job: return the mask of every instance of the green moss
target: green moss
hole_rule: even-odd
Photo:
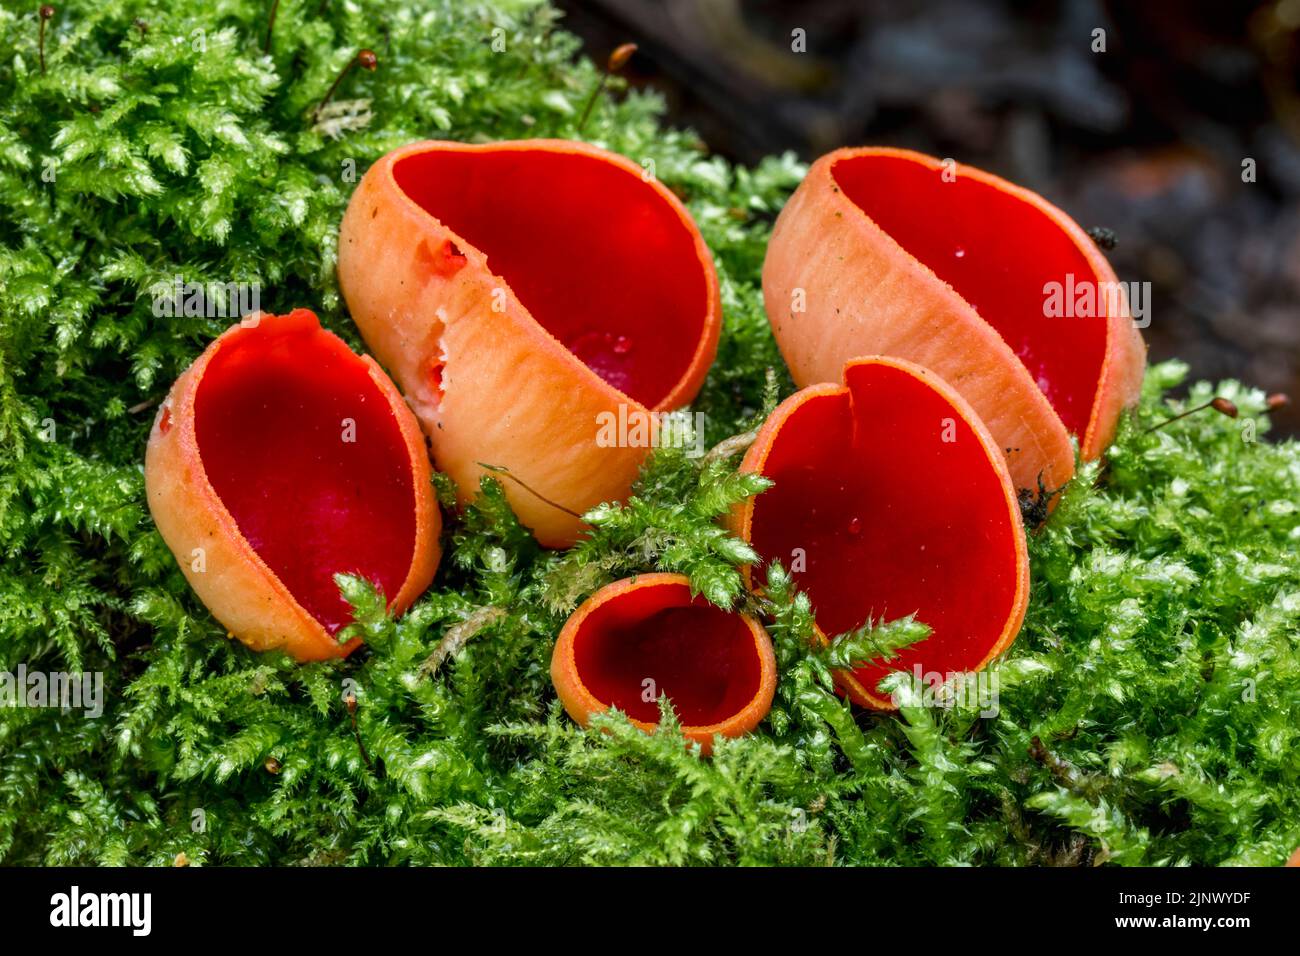
[[[364,585],[343,581],[368,646],[345,662],[302,666],[230,642],[189,590],[143,507],[141,459],[154,401],[226,323],[220,319],[155,319],[149,286],[181,274],[194,281],[260,281],[268,310],[306,306],[359,346],[334,284],[335,232],[356,171],[410,139],[568,136],[597,75],[545,5],[436,3],[281,4],[270,58],[263,55],[264,2],[63,2],[47,36],[47,75],[38,71],[36,6],[1,9],[0,166],[0,668],[88,669],[105,673],[106,713],[95,721],[49,709],[0,709],[0,859],[8,863],[170,863],[178,852],[204,863],[1082,863],[1279,863],[1300,841],[1300,566],[1300,449],[1251,439],[1266,428],[1261,394],[1226,382],[1216,389],[1243,409],[1236,422],[1206,412],[1149,434],[1185,370],[1170,363],[1152,370],[1136,423],[1126,423],[1107,469],[1085,468],[1033,545],[1033,600],[1024,632],[999,667],[1000,714],[984,721],[973,706],[925,707],[918,688],[899,684],[900,715],[856,713],[828,689],[833,656],[808,649],[809,610],[778,573],[768,584],[782,683],[762,732],[720,745],[711,761],[687,753],[671,719],[652,737],[611,716],[596,733],[578,730],[556,706],[548,678],[549,649],[568,610],[606,580],[643,569],[679,569],[719,604],[742,599],[736,564],[749,556],[713,520],[759,486],[675,451],[656,455],[627,506],[600,508],[593,537],[564,555],[538,550],[508,511],[495,481],[449,533],[438,583],[401,622],[388,621]],[[597,106],[585,135],[636,159],[685,195],[719,263],[726,320],[718,361],[698,402],[709,444],[748,429],[789,386],[765,321],[757,282],[770,222],[803,170],[790,158],[740,170],[707,155],[692,135],[661,128],[656,97],[616,93]],[[331,140],[310,129],[307,114],[358,47],[377,50],[378,72],[353,71],[338,97],[370,99],[371,122]],[[861,646],[887,650],[920,636],[906,623],[856,636]]]

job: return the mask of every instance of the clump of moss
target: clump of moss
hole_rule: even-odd
[[[73,0],[48,25],[45,74],[38,67],[36,10],[0,10],[7,59],[0,77],[0,669],[89,670],[105,674],[105,714],[96,720],[53,709],[0,709],[0,858],[8,863],[229,863],[1280,863],[1300,839],[1299,448],[1266,442],[1263,396],[1230,382],[1215,388],[1242,409],[1236,422],[1206,413],[1153,432],[1186,369],[1159,365],[1104,467],[1085,467],[1032,545],[1034,594],[1024,633],[997,668],[1000,708],[987,720],[970,704],[927,707],[922,688],[899,682],[899,715],[855,713],[829,689],[833,655],[810,650],[808,603],[774,570],[766,598],[782,674],[777,704],[758,734],[721,744],[707,762],[686,752],[668,709],[660,734],[644,736],[615,714],[587,733],[565,719],[548,684],[549,649],[568,610],[607,580],[643,569],[683,570],[716,603],[739,603],[745,547],[719,530],[715,518],[761,487],[716,457],[708,465],[670,449],[655,455],[628,504],[598,509],[592,538],[562,555],[538,550],[488,480],[476,505],[448,525],[448,553],[434,588],[396,623],[364,582],[341,581],[368,646],[346,661],[303,666],[232,643],[190,592],[144,508],[140,463],[154,400],[227,321],[153,316],[151,286],[164,281],[261,282],[264,308],[314,307],[328,326],[359,345],[334,285],[335,232],[353,182],[382,153],[411,139],[569,136],[598,75],[544,4],[281,4],[270,53],[264,53],[266,4]],[[709,444],[750,428],[789,386],[764,320],[758,274],[772,218],[803,171],[790,157],[742,170],[708,155],[692,135],[660,127],[658,99],[616,90],[596,107],[584,135],[653,167],[689,204],[718,260],[726,320],[718,361],[699,400]],[[360,47],[377,51],[378,72],[353,71],[335,98],[354,101],[334,128],[313,128],[311,110]],[[920,635],[907,621],[855,636],[862,646],[888,650]]]

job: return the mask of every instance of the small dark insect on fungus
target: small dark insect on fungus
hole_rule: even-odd
[[[1109,251],[1115,249],[1118,243],[1118,237],[1114,230],[1104,227],[1097,226],[1088,229],[1087,234],[1101,249]]]
[[[1051,501],[1064,489],[1064,485],[1050,490],[1045,487],[1041,472],[1037,479],[1037,492],[1024,488],[1018,489],[1017,497],[1023,521],[1026,527],[1031,529],[1036,528],[1045,522],[1049,514]]]

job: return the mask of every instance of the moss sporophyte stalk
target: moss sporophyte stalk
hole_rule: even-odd
[[[101,716],[44,706],[0,707],[0,859],[11,864],[775,863],[784,864],[1283,864],[1300,844],[1300,515],[1300,450],[1267,438],[1270,397],[1235,381],[1190,384],[1179,362],[1149,367],[1136,410],[1119,415],[1103,462],[1085,454],[1042,527],[1024,533],[1031,583],[1020,636],[981,673],[997,680],[996,715],[978,693],[950,693],[909,669],[886,681],[894,712],[858,710],[835,691],[836,674],[863,660],[891,660],[944,635],[925,619],[866,622],[827,646],[814,640],[821,622],[788,552],[743,576],[762,555],[723,526],[735,512],[781,488],[739,463],[771,411],[796,392],[770,330],[759,279],[772,225],[807,171],[790,156],[739,168],[705,152],[693,135],[660,124],[661,100],[608,79],[581,138],[653,174],[687,209],[709,254],[720,306],[716,359],[688,407],[703,416],[705,456],[677,447],[643,448],[624,503],[567,502],[591,528],[566,550],[544,549],[514,514],[515,482],[491,470],[456,489],[443,475],[429,478],[446,517],[437,577],[400,618],[364,575],[338,577],[346,621],[333,638],[363,642],[350,656],[301,664],[281,652],[253,653],[204,608],[149,515],[140,459],[170,386],[233,322],[219,315],[154,316],[157,283],[257,283],[268,315],[306,308],[357,357],[369,350],[338,294],[339,223],[366,170],[409,142],[576,139],[585,100],[602,79],[545,3],[281,5],[270,33],[267,4],[229,6],[217,20],[207,4],[72,0],[44,23],[35,7],[0,9],[0,27],[12,52],[0,74],[0,673],[103,675]],[[593,714],[585,730],[568,717],[551,684],[552,647],[573,612],[608,584],[652,573],[679,574],[718,611],[763,622],[777,671],[770,710],[751,732],[696,754],[666,699],[654,734],[614,711]],[[311,119],[342,67],[364,48],[377,52],[380,70],[351,70],[336,94],[360,105],[326,134]],[[1236,407],[1236,419],[1208,410],[1152,427],[1218,397]],[[1065,481],[1044,471],[1048,492]]]

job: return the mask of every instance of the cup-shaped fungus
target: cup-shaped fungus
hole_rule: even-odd
[[[694,399],[716,352],[720,321],[719,291],[711,257],[686,209],[664,186],[626,158],[577,142],[537,140],[478,145],[424,141],[390,152],[367,171],[349,203],[340,232],[339,278],[349,309],[371,351],[396,378],[430,439],[436,465],[456,481],[463,501],[473,496],[486,466],[510,475],[504,487],[517,516],[546,546],[568,546],[584,528],[579,515],[599,502],[625,498],[654,437],[659,413],[679,408]]]
[[[333,575],[353,573],[379,586],[393,611],[402,612],[429,585],[438,563],[441,520],[431,486],[431,472],[423,435],[397,389],[372,359],[354,354],[342,340],[321,328],[313,312],[298,310],[282,316],[254,314],[220,335],[176,381],[158,412],[146,449],[145,480],[149,506],[157,526],[195,592],[226,629],[254,650],[280,649],[302,661],[344,656],[361,643],[357,638],[341,644],[334,635],[352,618]]]
[[[1097,458],[1111,442],[1122,407],[1137,400],[1145,364],[1145,348],[1123,289],[1100,249],[1072,219],[1040,196],[978,169],[897,148],[839,149],[820,158],[780,214],[763,267],[765,305],[778,343],[798,386],[838,381],[843,363],[859,355],[893,355],[924,365],[946,379],[975,409],[1007,459],[1015,487],[1037,491],[1039,476],[1049,487],[1059,487],[1074,473],[1070,433],[1078,438],[1083,459]]]
[[[558,695],[569,716],[585,727],[593,716],[615,706],[647,733],[659,725],[659,695],[669,697],[687,738],[700,744],[703,754],[711,753],[714,736],[737,737],[753,729],[769,711],[777,680],[772,642],[761,624],[747,615],[726,611],[692,594],[687,577],[677,574],[653,573],[617,581],[598,591],[578,608],[563,627],[552,654],[551,676]]]
[[[737,533],[752,544],[764,562],[780,561],[811,601],[822,637],[848,632],[869,622],[915,614],[932,634],[887,663],[873,662],[836,677],[852,701],[885,710],[893,703],[877,691],[878,682],[893,669],[947,675],[977,671],[1008,647],[1018,633],[1027,602],[1029,572],[1023,524],[1003,455],[967,402],[934,373],[903,360],[870,356],[847,363],[842,385],[816,384],[794,394],[774,410],[743,460],[741,470],[772,478],[774,486],[746,503],[732,517]]]

